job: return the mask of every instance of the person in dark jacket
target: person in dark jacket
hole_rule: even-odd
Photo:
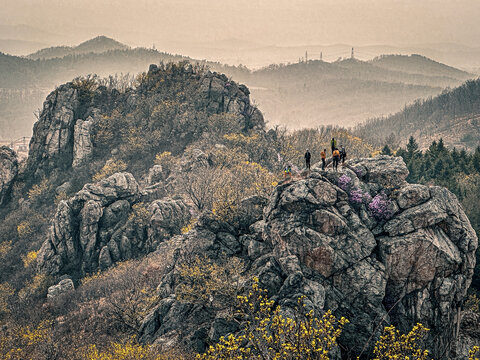
[[[305,154],[304,156],[306,164],[306,167],[308,171],[310,171],[311,161],[311,155],[308,149],[307,149]]]
[[[331,141],[331,145],[332,155],[333,153],[336,148],[336,144],[337,144],[335,139],[333,137]]]
[[[344,163],[347,155],[346,156],[346,151],[344,147],[342,145],[341,147],[340,154],[342,165],[342,167]]]

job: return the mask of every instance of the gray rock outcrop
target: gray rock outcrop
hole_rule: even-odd
[[[105,269],[116,262],[136,257],[155,250],[154,246],[167,237],[180,233],[181,228],[189,219],[189,210],[182,200],[167,200],[157,201],[149,205],[138,201],[141,192],[135,178],[129,173],[117,173],[96,183],[85,185],[82,190],[66,201],[61,201],[52,220],[48,235],[39,252],[37,261],[39,270],[54,276],[65,274],[81,276],[99,269]]]
[[[73,279],[68,278],[60,281],[57,285],[51,286],[48,288],[47,297],[48,299],[52,299],[60,295],[65,294],[71,291],[75,290],[74,284],[72,280]]]
[[[93,120],[90,116],[88,119],[84,121],[80,119],[75,122],[74,129],[74,133],[73,156],[72,167],[77,167],[85,163],[90,160],[93,152],[93,146],[91,138],[91,129],[93,124]]]
[[[455,330],[459,321],[459,310],[470,284],[475,264],[476,236],[456,197],[444,188],[407,184],[405,179],[408,174],[407,168],[401,159],[384,156],[371,159],[352,160],[340,173],[322,171],[315,166],[308,178],[280,185],[274,191],[264,209],[263,219],[252,217],[250,226],[239,229],[225,228],[218,224],[202,221],[188,234],[175,237],[165,243],[177,249],[177,264],[183,256],[206,255],[215,260],[225,255],[243,258],[250,275],[258,275],[261,284],[277,302],[285,308],[294,307],[299,296],[306,295],[306,305],[320,313],[330,308],[338,316],[344,316],[351,320],[340,340],[343,356],[354,359],[365,346],[367,356],[385,325],[394,324],[402,331],[409,331],[418,321],[430,329],[426,343],[435,359],[447,358],[455,341]],[[221,310],[203,309],[197,305],[175,300],[175,288],[179,285],[175,262],[159,287],[160,301],[157,308],[145,319],[140,334],[144,342],[165,342],[174,335],[182,334],[179,340],[194,346],[198,352],[214,340],[209,334],[218,337],[222,327],[213,327],[219,321]],[[224,332],[235,331],[224,325]]]
[[[18,162],[17,157],[15,152],[8,147],[2,146],[0,149],[0,206],[6,202],[11,189],[12,184],[18,173]]]

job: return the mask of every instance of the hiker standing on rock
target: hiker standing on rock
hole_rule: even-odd
[[[308,149],[307,149],[305,154],[304,156],[306,164],[306,168],[309,172],[310,171],[311,159],[311,155]]]
[[[325,170],[326,166],[326,149],[325,149],[321,152],[320,156],[321,154],[322,166],[322,171]]]
[[[284,172],[284,177],[286,180],[287,176],[290,180],[292,177],[292,172],[291,165],[287,165],[286,167],[285,165]]]
[[[341,163],[342,161],[342,165],[343,167],[346,157],[346,151],[344,147],[342,145],[341,147],[340,153]]]
[[[331,143],[331,147],[332,153],[333,155],[333,153],[336,148],[336,140],[332,137]]]
[[[336,172],[338,169],[338,165],[340,161],[340,151],[336,148],[335,148],[332,155],[333,155],[333,167]]]

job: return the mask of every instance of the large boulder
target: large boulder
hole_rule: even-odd
[[[18,162],[17,157],[15,152],[8,147],[2,146],[0,149],[0,206],[6,202],[12,186],[13,182],[16,177],[18,173]]]
[[[155,246],[165,238],[180,233],[180,229],[190,218],[189,209],[182,200],[167,200],[157,201],[149,205],[139,201],[141,192],[135,178],[129,173],[117,173],[96,183],[87,184],[73,197],[59,203],[56,213],[52,220],[48,235],[39,252],[37,261],[39,270],[54,276],[64,274],[82,276],[100,269],[105,269],[116,262],[136,257],[155,250]]]
[[[163,343],[173,334],[182,334],[180,341],[195,342],[197,351],[219,336],[219,331],[230,327],[213,327],[223,310],[205,312],[202,317],[196,317],[197,308],[174,299],[175,289],[179,285],[176,265],[183,254],[208,256],[216,262],[222,254],[243,257],[250,275],[258,276],[260,283],[279,304],[286,309],[294,307],[299,296],[304,295],[306,304],[320,314],[329,308],[338,316],[346,316],[351,322],[345,329],[340,341],[344,355],[354,357],[363,351],[367,356],[386,325],[394,324],[402,331],[409,331],[418,321],[430,329],[427,345],[435,359],[445,358],[455,341],[455,330],[459,321],[460,309],[473,275],[477,237],[455,196],[443,188],[406,184],[408,171],[401,158],[383,157],[350,161],[340,172],[324,172],[315,166],[307,178],[280,185],[275,189],[264,209],[263,220],[253,217],[249,220],[255,222],[236,231],[227,231],[218,225],[200,223],[189,233],[167,241],[175,250],[176,256],[170,273],[166,275],[159,288],[161,301],[155,311],[145,319],[140,334],[143,341]],[[199,328],[202,335],[203,346],[198,346]]]
[[[74,284],[72,280],[73,279],[67,278],[62,280],[57,284],[52,286],[51,285],[48,289],[47,296],[48,299],[52,299],[57,297],[60,295],[65,294],[71,291],[75,290]]]

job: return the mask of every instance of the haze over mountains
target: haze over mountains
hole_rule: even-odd
[[[0,54],[0,138],[11,139],[29,135],[35,118],[32,113],[40,107],[47,93],[56,86],[77,77],[95,73],[102,77],[114,74],[131,74],[131,78],[152,63],[184,60],[203,63],[212,69],[226,74],[235,80],[246,84],[250,89],[252,97],[264,114],[270,126],[283,125],[293,129],[331,124],[341,126],[353,126],[370,118],[391,115],[415,100],[440,94],[444,89],[458,86],[468,79],[475,78],[474,74],[440,63],[420,55],[383,55],[368,61],[363,61],[356,58],[344,58],[330,62],[319,60],[303,59],[291,64],[272,65],[255,70],[242,66],[230,66],[217,62],[207,61],[145,48],[132,48],[108,37],[99,36],[75,46],[56,46],[40,50],[23,57]],[[223,47],[245,49],[255,45],[251,42],[240,42],[233,40],[224,42]]]

